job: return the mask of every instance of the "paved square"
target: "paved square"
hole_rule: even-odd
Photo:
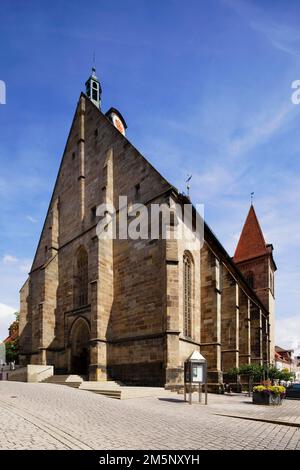
[[[300,401],[284,401],[283,406],[277,408],[252,405],[250,398],[242,396],[229,396],[209,395],[209,405],[205,406],[196,403],[191,406],[183,401],[182,396],[171,393],[165,394],[161,397],[150,397],[118,401],[89,392],[52,384],[37,384],[10,382],[0,382],[0,449],[190,449],[194,450],[209,449],[300,449]]]

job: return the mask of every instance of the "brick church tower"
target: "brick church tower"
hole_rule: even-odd
[[[245,277],[248,283],[253,289],[266,308],[269,312],[270,334],[270,362],[273,362],[275,343],[274,333],[275,313],[274,274],[277,268],[273,258],[273,244],[266,244],[263,233],[254,209],[253,205],[251,204],[249,211],[238,242],[233,259],[236,264]]]

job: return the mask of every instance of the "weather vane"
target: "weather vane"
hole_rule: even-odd
[[[250,194],[251,198],[251,206],[253,204],[254,192],[251,192],[251,196]]]
[[[190,185],[189,183],[192,177],[192,175],[190,175],[189,177],[188,175],[186,182],[187,195],[189,198]]]

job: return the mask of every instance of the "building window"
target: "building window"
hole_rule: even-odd
[[[140,184],[136,184],[135,187],[135,200],[139,201],[140,197]]]
[[[216,283],[216,287],[217,291],[221,292],[222,290],[222,266],[219,260],[216,257],[215,262],[215,269]]]
[[[75,290],[75,303],[76,307],[81,307],[88,304],[88,256],[86,250],[81,247],[77,255],[76,262]]]
[[[191,255],[185,251],[183,258],[183,333],[185,337],[191,338],[192,311],[193,299],[192,300],[193,292],[193,263]]]
[[[92,91],[92,99],[96,101],[98,101],[98,91],[94,89]]]
[[[252,271],[251,271],[247,273],[245,277],[246,277],[246,280],[248,284],[251,288],[254,288],[254,276]]]
[[[92,222],[95,221],[96,217],[97,206],[93,206],[91,209],[91,220]]]

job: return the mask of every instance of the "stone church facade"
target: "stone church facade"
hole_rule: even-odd
[[[222,386],[224,372],[232,367],[247,363],[268,363],[273,361],[274,307],[274,272],[276,268],[272,254],[272,246],[265,243],[253,206],[251,206],[235,255],[231,258],[206,223],[204,223],[204,242],[201,248],[190,247],[188,242],[178,239],[99,239],[96,232],[98,221],[97,206],[111,201],[117,208],[119,195],[126,195],[129,203],[180,205],[191,202],[164,179],[125,137],[126,124],[121,114],[112,107],[105,115],[100,109],[101,87],[94,70],[87,83],[87,92],[80,96],[31,270],[28,279],[20,291],[20,363],[25,364],[45,364],[54,365],[56,373],[77,373],[87,376],[91,380],[104,380],[111,378],[129,384],[175,387],[182,383],[184,362],[196,348],[208,360],[208,378],[212,389],[217,390]],[[168,228],[171,232],[173,228],[171,221]]]

